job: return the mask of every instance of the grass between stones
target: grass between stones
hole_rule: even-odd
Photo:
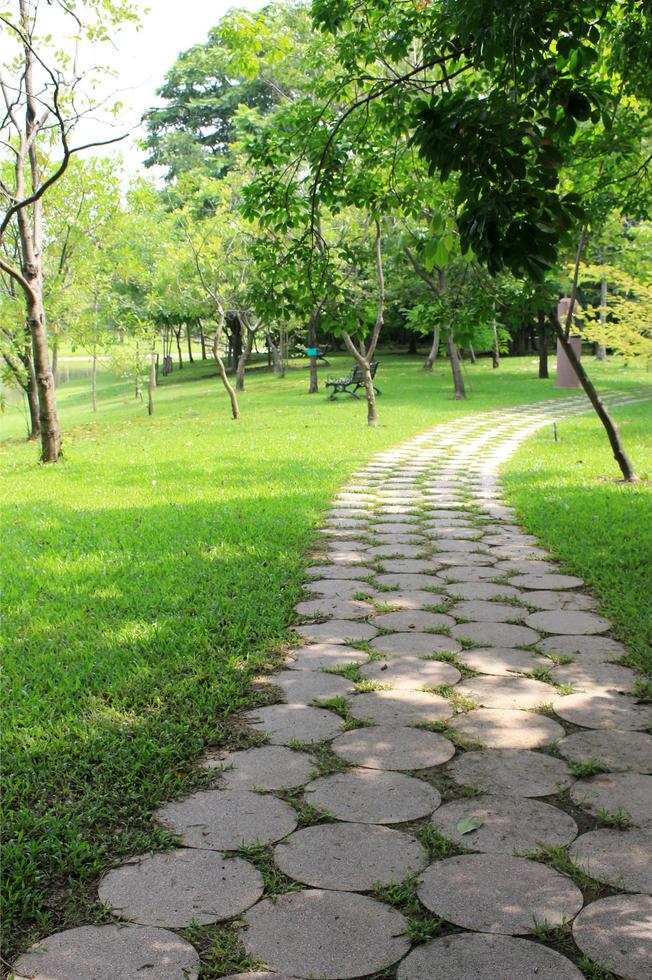
[[[22,443],[22,414],[12,407],[5,416],[2,479],[3,566],[12,572],[5,579],[4,663],[6,668],[4,741],[5,803],[4,884],[5,959],[48,932],[93,921],[103,913],[93,900],[99,875],[125,857],[169,846],[171,838],[153,824],[152,813],[160,803],[205,785],[209,775],[194,768],[194,760],[208,747],[242,748],[261,743],[237,722],[240,710],[260,704],[263,696],[250,682],[291,640],[292,607],[301,597],[304,563],[320,513],[350,473],[372,455],[434,425],[477,412],[558,395],[551,382],[539,382],[529,359],[505,361],[498,373],[483,361],[469,367],[470,399],[462,404],[451,399],[447,365],[426,376],[418,359],[383,355],[382,427],[371,431],[364,424],[364,404],[308,396],[306,370],[292,370],[283,382],[254,369],[241,399],[242,421],[232,424],[213,365],[194,365],[165,379],[155,394],[155,414],[149,418],[128,383],[100,373],[99,412],[93,417],[86,378],[61,386],[58,395],[65,435],[63,463],[53,468],[37,465],[37,447]],[[642,379],[612,364],[598,370],[613,388],[625,390]],[[230,929],[200,931],[226,961],[230,955]],[[234,955],[231,973],[245,968]],[[641,535],[646,524],[636,511]]]

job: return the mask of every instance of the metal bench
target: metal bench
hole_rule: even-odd
[[[358,365],[354,365],[349,375],[343,378],[327,380],[326,387],[332,387],[333,389],[329,400],[334,400],[337,394],[342,393],[346,393],[357,399],[360,399],[356,392],[365,386],[364,375],[363,369]],[[372,380],[374,379],[380,362],[375,361],[370,364],[370,371]],[[381,391],[374,385],[374,390],[376,394],[380,395]]]

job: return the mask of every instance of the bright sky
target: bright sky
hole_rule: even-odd
[[[208,31],[233,6],[256,10],[263,6],[264,0],[180,0],[143,0],[151,10],[142,17],[140,31],[130,27],[123,30],[116,40],[117,49],[111,61],[117,75],[110,88],[125,105],[122,126],[115,127],[119,132],[128,129],[132,132],[130,139],[119,145],[129,170],[135,173],[139,168],[144,156],[135,145],[135,141],[144,135],[138,124],[143,112],[156,103],[156,91],[179,53],[206,39]],[[112,133],[106,126],[97,127],[90,138],[109,138]],[[95,152],[105,155],[110,151],[101,149]],[[90,134],[85,129],[84,140]]]

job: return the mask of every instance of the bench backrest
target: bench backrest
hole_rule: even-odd
[[[358,365],[356,365],[353,370],[351,377],[353,383],[364,384],[364,370]],[[370,368],[371,378],[374,379],[378,366],[379,362],[375,361],[371,363]]]

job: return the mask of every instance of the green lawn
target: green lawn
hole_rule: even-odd
[[[242,421],[230,422],[224,393],[209,364],[178,371],[157,390],[155,415],[150,419],[126,382],[100,374],[100,412],[93,418],[87,378],[61,386],[59,397],[65,434],[65,461],[53,468],[37,465],[37,448],[21,441],[25,425],[16,407],[5,414],[1,480],[5,579],[4,662],[6,666],[4,908],[8,957],[38,934],[98,917],[93,888],[101,871],[124,856],[162,845],[166,836],[152,827],[151,812],[161,800],[184,793],[201,778],[192,769],[193,760],[205,745],[240,744],[245,738],[230,718],[256,699],[248,679],[288,639],[306,552],[319,512],[351,471],[376,452],[434,425],[462,415],[556,395],[553,381],[538,381],[533,359],[505,360],[497,372],[485,361],[467,369],[471,390],[468,402],[454,402],[446,364],[429,376],[420,371],[420,359],[384,355],[379,375],[381,428],[366,428],[364,403],[308,395],[305,365],[297,366],[284,381],[254,371],[241,401]],[[511,479],[519,506],[532,508],[522,489],[531,469],[540,499],[563,496],[569,523],[580,496],[567,435],[584,421],[563,426],[559,471],[538,469],[525,448]],[[619,501],[622,526],[650,527],[650,495],[640,487],[634,491],[591,480],[586,484],[599,500]],[[627,390],[650,379],[642,372],[612,364],[595,372],[609,387]],[[622,577],[617,605],[607,610],[627,630],[626,617],[635,606],[634,586]],[[577,523],[590,540],[607,525],[587,518]],[[641,429],[634,439],[647,442],[633,453],[650,461],[650,436]],[[606,456],[581,472],[615,474]],[[585,545],[576,531],[564,546],[583,553]],[[542,535],[565,557],[546,520]],[[618,566],[622,538],[613,539],[612,565]],[[630,410],[621,417],[643,420],[643,413]],[[623,512],[635,500],[635,518]]]

